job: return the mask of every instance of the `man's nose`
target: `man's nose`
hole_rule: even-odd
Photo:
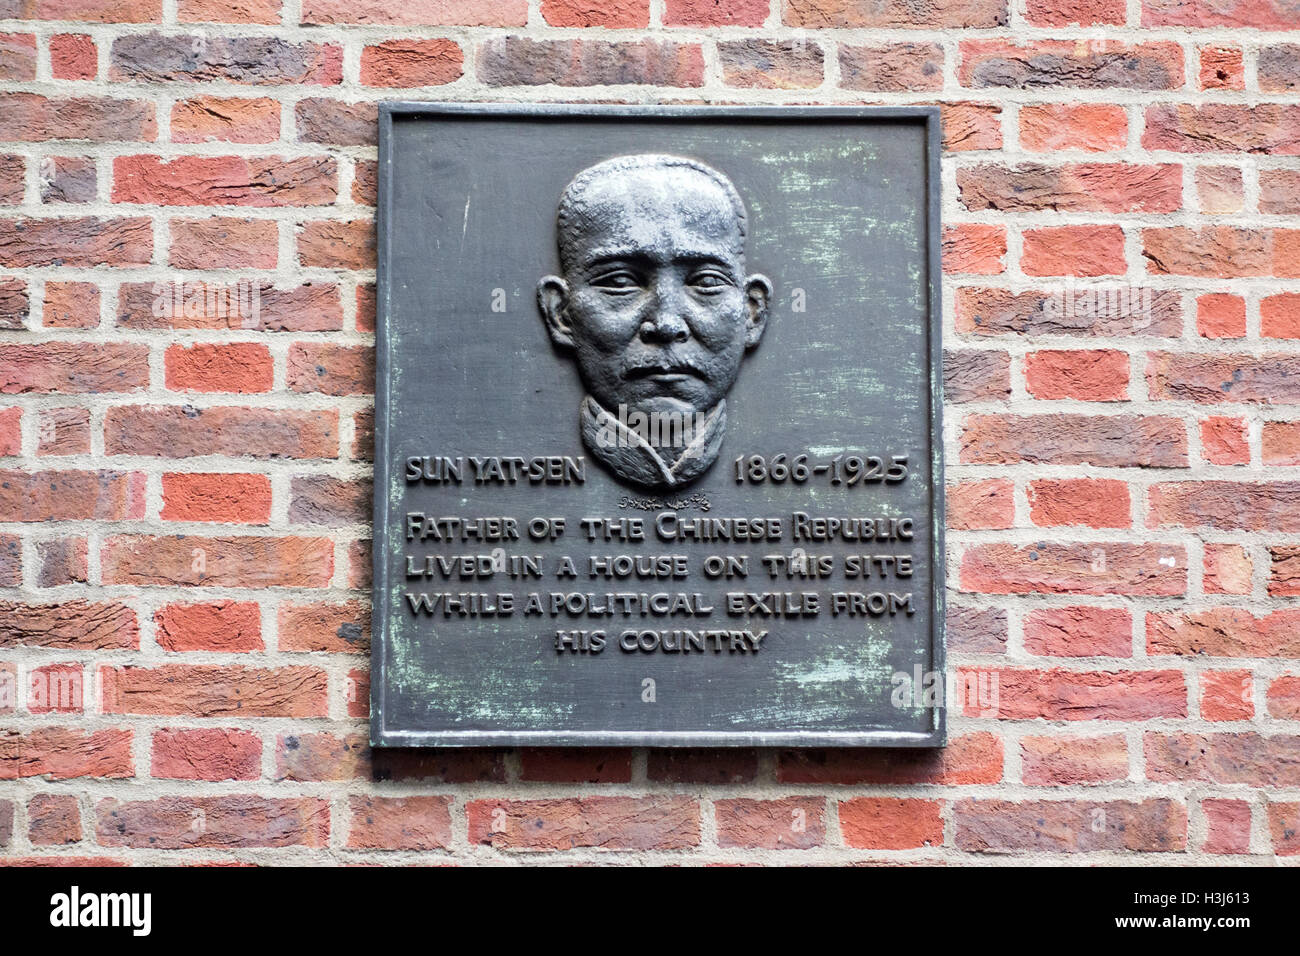
[[[662,279],[653,285],[648,314],[644,317],[639,329],[640,338],[646,342],[670,343],[687,341],[690,333],[685,315],[687,304],[685,292],[680,283]]]

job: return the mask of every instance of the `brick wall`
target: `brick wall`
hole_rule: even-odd
[[[450,0],[0,0],[0,858],[293,862],[585,859],[668,861],[1213,860],[1293,856],[1300,843],[1300,202],[1300,8],[1288,0]],[[370,754],[366,734],[376,101],[393,98],[944,104],[944,244],[952,665],[998,685],[997,706],[961,706],[944,752],[540,750]],[[255,323],[191,294],[231,286],[260,299]],[[1087,290],[1119,283],[1130,307],[1097,307]]]

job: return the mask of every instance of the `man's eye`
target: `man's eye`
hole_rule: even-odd
[[[713,293],[721,290],[731,284],[726,277],[717,272],[704,272],[693,275],[689,281],[691,286],[702,292]]]
[[[637,278],[633,273],[626,271],[615,271],[598,276],[592,280],[592,285],[608,291],[621,292],[630,292],[639,288],[640,284]]]

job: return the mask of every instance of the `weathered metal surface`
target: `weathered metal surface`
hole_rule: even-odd
[[[387,104],[381,109],[372,712],[374,745],[931,746],[943,743],[943,591],[937,109],[518,106]]]

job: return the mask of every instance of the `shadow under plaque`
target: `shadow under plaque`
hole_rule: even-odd
[[[938,746],[944,742],[943,581],[937,108],[544,106],[392,103],[381,106],[371,735],[374,746]]]

